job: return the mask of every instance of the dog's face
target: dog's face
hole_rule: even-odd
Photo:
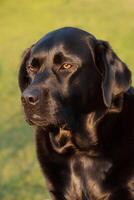
[[[20,69],[19,76],[19,82],[22,93],[22,102],[26,116],[28,122],[35,125],[44,127],[52,125],[58,126],[68,124],[69,127],[78,116],[89,113],[94,111],[103,105],[107,107],[111,106],[113,96],[125,91],[128,87],[130,83],[130,74],[124,63],[121,62],[112,51],[106,42],[100,42],[87,32],[74,28],[63,28],[50,33],[45,36],[29,49],[25,53]],[[110,68],[113,65],[114,70]]]

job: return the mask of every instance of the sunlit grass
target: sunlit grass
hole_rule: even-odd
[[[52,1],[32,0],[27,1],[25,0],[0,0],[0,83],[0,132],[0,200],[44,200],[48,198],[48,194],[45,188],[44,180],[36,158],[34,136],[33,129],[32,131],[24,121],[20,101],[20,93],[18,88],[17,77],[21,54],[26,47],[28,47],[46,33],[54,29],[65,26],[75,26],[86,30],[94,34],[98,38],[108,40],[111,44],[113,48],[121,58],[123,60],[127,63],[132,71],[134,70],[133,63],[134,39],[134,1],[132,0],[124,1],[126,0],[110,0],[106,1],[100,0],[56,0]]]

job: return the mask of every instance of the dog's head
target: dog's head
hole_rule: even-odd
[[[22,92],[22,102],[27,119],[29,122],[38,126],[45,126],[54,125],[58,126],[66,124],[71,125],[72,122],[81,115],[89,113],[98,110],[102,107],[111,108],[114,99],[125,92],[129,88],[131,81],[131,74],[127,67],[116,55],[112,50],[107,42],[98,40],[90,34],[82,30],[75,28],[63,28],[49,33],[30,48],[25,51],[19,73],[19,85]]]

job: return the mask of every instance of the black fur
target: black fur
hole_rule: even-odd
[[[108,43],[104,41],[98,40],[92,35],[82,30],[75,28],[67,27],[49,33],[40,40],[25,52],[23,58],[19,74],[19,85],[22,92],[22,102],[28,123],[34,125],[36,130],[37,155],[42,169],[48,183],[48,188],[54,200],[98,200],[102,199],[109,200],[134,200],[134,103],[134,93],[131,84],[131,73],[124,62],[122,62],[113,51]]]

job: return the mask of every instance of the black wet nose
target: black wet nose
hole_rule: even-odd
[[[40,96],[40,92],[37,90],[28,90],[28,89],[24,91],[21,98],[23,104],[26,104],[35,105],[39,102]]]

